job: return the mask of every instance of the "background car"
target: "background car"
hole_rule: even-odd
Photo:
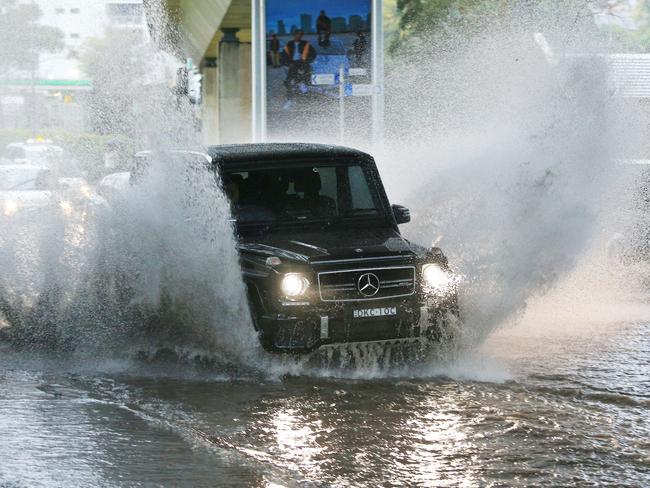
[[[51,140],[43,139],[30,139],[25,142],[16,142],[8,144],[3,152],[2,157],[5,164],[29,164],[43,166],[55,171],[59,171],[63,159],[64,151],[60,146],[54,145]]]
[[[120,198],[131,186],[131,172],[119,172],[117,173],[113,173],[106,176],[101,180],[97,186],[97,194],[105,200],[110,205],[114,204],[116,200]]]
[[[60,202],[58,191],[58,181],[50,169],[42,166],[24,164],[0,166],[0,206],[2,218],[17,218],[32,215],[36,212],[44,212],[55,211]]]

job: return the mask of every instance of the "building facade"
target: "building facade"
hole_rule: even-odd
[[[84,73],[81,59],[85,48],[92,39],[103,37],[109,29],[125,29],[136,33],[145,42],[149,37],[142,0],[20,0],[21,3],[38,5],[41,13],[39,24],[56,28],[62,33],[63,48],[56,52],[40,54],[37,69],[33,72],[15,72],[3,83],[1,100],[3,117],[0,124],[0,128],[24,129],[29,127],[34,133],[51,128],[59,128],[78,131],[86,130],[85,97],[92,88],[92,80]]]
[[[40,24],[56,27],[63,33],[64,48],[56,53],[41,55],[39,65],[39,78],[47,80],[81,80],[86,78],[81,66],[80,57],[84,46],[90,39],[102,37],[109,28],[127,29],[139,33],[144,37],[148,35],[145,19],[143,1],[139,0],[34,0],[42,12]]]

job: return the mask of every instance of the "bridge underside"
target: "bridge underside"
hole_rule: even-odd
[[[184,49],[189,56],[195,59],[202,59],[207,53],[221,29],[239,29],[243,31],[250,31],[251,21],[251,0],[164,0],[164,5],[173,27],[179,29]]]
[[[204,142],[208,144],[246,141],[250,139],[251,129],[251,8],[252,0],[162,0],[168,22],[165,39],[175,39],[173,49],[180,58],[192,58],[203,74],[203,89],[204,93],[201,114]],[[159,28],[160,12],[156,12],[152,2],[147,2],[149,22],[153,29]]]

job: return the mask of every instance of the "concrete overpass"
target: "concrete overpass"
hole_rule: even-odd
[[[159,40],[163,49],[172,50],[179,59],[192,58],[203,74],[203,101],[201,110],[204,144],[242,142],[250,141],[253,133],[253,110],[264,112],[263,102],[253,107],[253,91],[257,101],[264,100],[262,81],[252,79],[253,56],[263,56],[265,40],[255,39],[258,44],[253,49],[252,40],[253,7],[259,0],[144,0],[152,37]],[[382,132],[383,110],[383,18],[381,14],[384,2],[390,5],[389,10],[395,14],[395,0],[370,0],[375,12],[380,12],[373,20],[372,32],[378,37],[373,38],[372,82],[377,90],[372,96],[372,132],[374,136]],[[265,60],[257,58],[255,66],[264,65]],[[256,134],[263,134],[261,127],[255,127]]]
[[[252,92],[251,77],[252,69],[251,50],[251,16],[252,0],[162,0],[163,16],[167,18],[166,26],[159,37],[172,41],[163,42],[163,47],[174,50],[183,57],[191,57],[202,71],[204,96],[201,110],[204,140],[205,144],[247,141],[251,135],[251,96]],[[160,28],[161,12],[156,11],[155,2],[146,2],[149,22],[153,30]]]

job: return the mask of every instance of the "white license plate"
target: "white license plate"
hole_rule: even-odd
[[[393,316],[397,315],[397,307],[383,307],[379,308],[373,308],[367,309],[353,310],[353,318],[373,318],[378,317]]]

